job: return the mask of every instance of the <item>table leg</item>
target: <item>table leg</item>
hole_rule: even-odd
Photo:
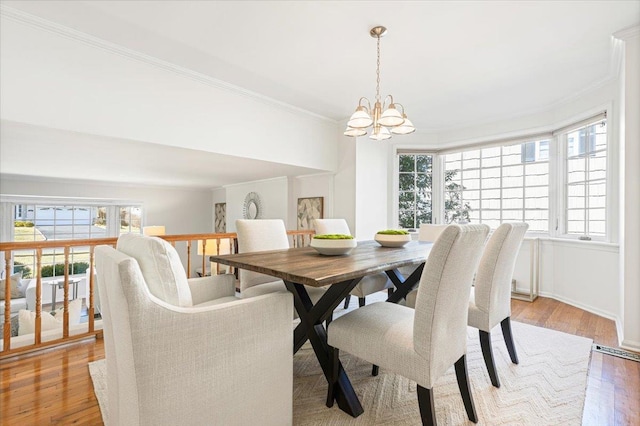
[[[396,303],[407,297],[405,296],[419,283],[423,269],[424,269],[425,263],[421,263],[410,276],[405,279],[397,269],[386,271],[387,275],[396,287],[396,290],[388,297],[387,302]]]
[[[56,283],[55,283],[51,285],[52,291],[52,301],[51,312],[55,312],[56,304],[56,296],[58,284]]]
[[[331,285],[327,291],[314,306],[306,290],[303,285],[285,281],[286,288],[294,294],[294,305],[301,321],[294,331],[294,354],[302,346],[307,339],[311,342],[313,349],[328,383],[331,377],[332,367],[327,340],[327,333],[323,323],[361,279],[357,279]],[[354,417],[360,416],[364,411],[345,372],[340,362],[339,367],[337,388],[335,392],[335,397],[339,407],[344,411]]]

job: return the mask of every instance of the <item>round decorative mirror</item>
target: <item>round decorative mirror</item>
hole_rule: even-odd
[[[249,192],[245,198],[243,209],[243,215],[245,219],[259,219],[262,215],[262,208],[259,196],[256,192]]]

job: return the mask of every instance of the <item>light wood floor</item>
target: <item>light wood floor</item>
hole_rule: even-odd
[[[6,360],[0,364],[0,425],[102,424],[87,365],[91,361],[104,358],[104,342],[100,339],[49,351],[45,353]],[[626,360],[593,351],[589,371],[583,425],[640,425],[640,363]],[[597,343],[617,347],[616,329],[612,321],[548,298],[539,298],[533,303],[512,301],[512,320],[591,338]]]

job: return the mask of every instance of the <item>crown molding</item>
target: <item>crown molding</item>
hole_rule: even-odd
[[[87,45],[96,48],[153,66],[164,71],[170,72],[212,87],[230,92],[256,101],[283,109],[287,111],[313,118],[320,121],[336,124],[336,120],[321,115],[232,84],[155,57],[125,47],[88,34],[48,20],[30,14],[8,6],[0,4],[0,16],[37,29],[47,31],[55,34]]]
[[[616,32],[612,35],[617,39],[623,40],[625,41],[629,40],[633,38],[640,37],[640,25],[634,25],[636,26],[629,27]]]

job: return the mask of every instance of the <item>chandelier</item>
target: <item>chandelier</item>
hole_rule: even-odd
[[[369,100],[365,97],[360,98],[358,106],[348,122],[344,135],[352,137],[363,136],[367,134],[367,128],[372,127],[372,131],[369,137],[375,140],[383,140],[391,138],[391,133],[400,135],[413,133],[415,128],[407,116],[402,105],[394,102],[393,98],[390,94],[385,97],[384,102],[381,102],[380,91],[380,38],[386,34],[387,30],[384,26],[376,26],[370,30],[370,35],[377,39],[377,63],[376,76],[377,74],[375,103],[373,109]]]

